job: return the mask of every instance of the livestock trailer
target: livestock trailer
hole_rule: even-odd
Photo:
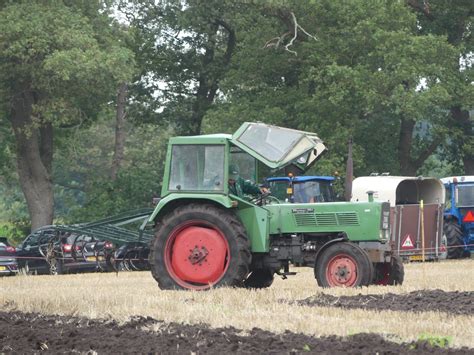
[[[351,201],[366,201],[368,193],[372,194],[374,201],[386,202],[390,203],[391,240],[396,254],[400,256],[407,261],[422,261],[424,253],[424,260],[438,260],[446,257],[446,248],[443,236],[443,215],[445,199],[444,186],[439,179],[427,177],[381,176],[366,176],[357,178],[353,181]]]

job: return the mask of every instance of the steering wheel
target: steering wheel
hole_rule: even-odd
[[[258,196],[251,199],[250,202],[255,204],[259,206],[262,206],[264,201],[267,197],[271,195],[271,194],[270,190],[259,195]]]

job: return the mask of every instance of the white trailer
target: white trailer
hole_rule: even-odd
[[[381,176],[366,176],[357,178],[353,181],[351,201],[367,201],[369,193],[373,194],[374,201],[389,202],[391,207],[391,238],[394,248],[403,259],[414,261],[422,260],[424,254],[426,260],[435,260],[446,257],[446,249],[443,237],[443,217],[445,198],[445,190],[443,184],[439,179],[427,177]],[[421,201],[423,201],[423,213],[421,213]]]

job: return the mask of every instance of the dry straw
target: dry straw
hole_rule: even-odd
[[[312,270],[308,268],[298,268],[299,274],[286,280],[277,279],[272,287],[266,290],[252,291],[241,289],[217,289],[206,292],[160,291],[149,272],[125,272],[117,274],[94,274],[47,276],[28,276],[6,277],[0,279],[0,304],[4,310],[12,310],[111,319],[125,321],[132,315],[150,316],[159,320],[189,323],[206,323],[214,327],[231,326],[245,330],[257,327],[276,332],[292,331],[315,335],[326,335],[330,334],[345,335],[363,332],[375,332],[384,334],[401,341],[416,339],[422,334],[430,334],[434,336],[449,336],[453,338],[453,345],[474,347],[472,332],[474,328],[474,319],[471,315],[453,316],[440,313],[434,308],[432,312],[414,313],[410,312],[351,310],[327,307],[310,307],[287,303],[312,296],[319,292],[335,295],[382,294],[389,292],[402,293],[423,289],[441,289],[447,291],[474,291],[473,260],[406,265],[406,280],[403,286],[391,287],[374,286],[360,289],[321,289],[316,286]]]

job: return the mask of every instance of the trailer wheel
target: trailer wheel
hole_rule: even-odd
[[[373,267],[366,252],[357,245],[346,242],[340,242],[335,244],[331,245],[324,249],[316,261],[315,270],[315,275],[318,285],[322,287],[335,287],[339,286],[350,287],[357,287],[369,285],[372,281],[374,272]]]
[[[250,244],[243,226],[234,214],[229,211],[210,204],[201,204],[194,203],[181,206],[164,216],[158,223],[149,258],[152,274],[161,289],[176,289],[205,290],[212,287],[227,286],[242,286],[245,278],[248,274],[251,260]]]
[[[404,278],[404,266],[401,258],[397,256],[393,256],[390,263],[377,263],[375,267],[375,276],[373,284],[378,285],[385,285],[383,286],[392,285],[402,285]]]
[[[251,288],[258,289],[267,288],[271,286],[274,280],[274,276],[273,272],[268,269],[254,269],[248,277],[244,282],[244,286],[247,288]]]
[[[463,236],[461,228],[456,222],[451,220],[445,222],[443,230],[446,237],[447,245],[447,259],[455,259],[462,258],[464,254],[463,246],[464,246]]]

